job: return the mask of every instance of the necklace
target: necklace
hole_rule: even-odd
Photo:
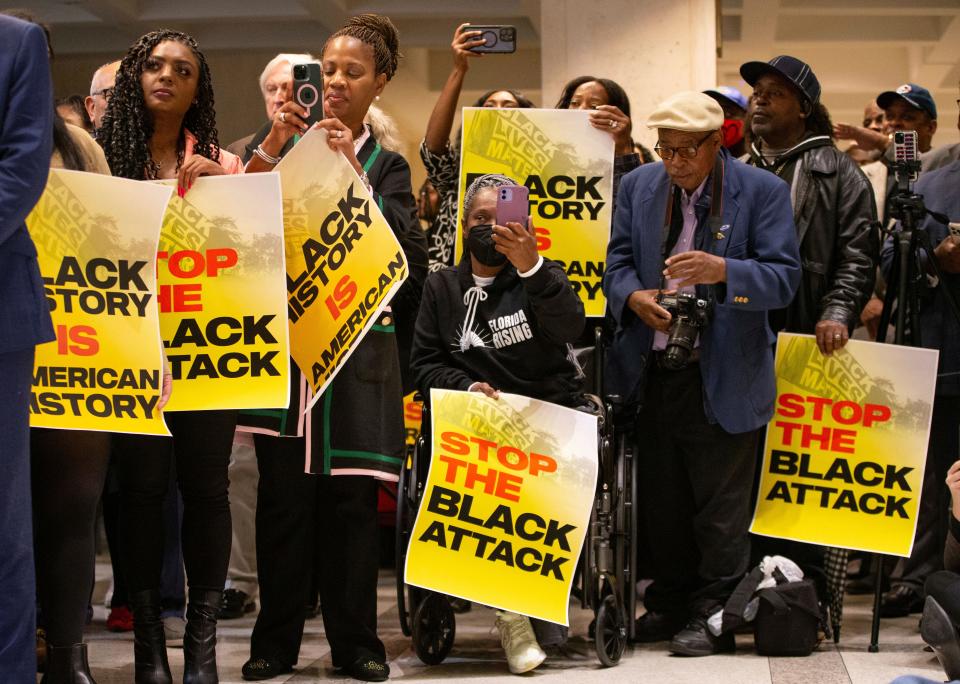
[[[178,172],[182,165],[184,156],[184,147],[182,135],[177,146],[177,151],[175,159],[172,158],[163,160],[158,162],[151,154],[147,165],[148,179],[153,180],[159,179],[161,171],[171,163],[175,163],[174,174]]]
[[[149,179],[154,180],[159,179],[160,177],[161,170],[168,165],[168,161],[157,162],[151,155],[151,157],[148,163],[148,171]],[[183,161],[183,152],[181,149],[177,154],[175,161],[175,167],[174,171],[178,173]],[[173,162],[172,158],[169,162]]]

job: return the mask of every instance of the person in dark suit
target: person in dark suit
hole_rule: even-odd
[[[943,545],[950,528],[948,511],[949,493],[944,480],[960,449],[960,438],[957,427],[960,422],[960,326],[948,299],[948,293],[960,303],[960,238],[954,236],[951,229],[927,214],[919,227],[927,233],[934,248],[932,256],[939,266],[941,278],[937,281],[930,275],[921,280],[919,299],[920,343],[922,347],[939,350],[938,372],[917,523],[911,555],[905,559],[901,570],[892,574],[890,591],[885,594],[881,606],[881,615],[895,618],[923,609],[924,584],[931,575],[943,569]],[[960,160],[921,176],[913,190],[923,197],[927,209],[944,215],[954,224],[960,221],[960,165]],[[890,236],[885,242],[881,255],[882,270],[888,278],[895,257],[894,236]],[[931,257],[924,253],[920,257],[925,261]]]
[[[7,682],[35,681],[35,588],[31,512],[29,438],[29,405],[35,345],[55,339],[42,285],[35,247],[23,222],[45,188],[52,149],[53,103],[47,41],[40,26],[0,15],[0,446],[0,549],[0,668],[0,678]]]
[[[768,311],[785,307],[792,301],[800,279],[800,262],[788,186],[773,175],[735,161],[722,146],[723,109],[707,94],[687,92],[668,97],[652,114],[647,126],[658,129],[657,151],[664,163],[645,165],[626,175],[620,188],[603,286],[617,328],[608,357],[608,390],[640,410],[636,424],[643,489],[641,497],[655,580],[644,596],[647,613],[637,621],[637,636],[642,641],[671,640],[671,652],[693,656],[733,650],[732,634],[714,636],[707,627],[706,617],[724,602],[749,565],[749,502],[755,467],[757,434],[772,416],[776,389]],[[704,300],[709,316],[696,334],[685,362],[671,355],[674,315],[657,298],[663,290]]]

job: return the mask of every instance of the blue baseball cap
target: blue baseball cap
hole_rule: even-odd
[[[878,106],[882,109],[887,109],[896,99],[902,99],[915,108],[927,112],[933,121],[937,119],[937,112],[935,103],[929,91],[925,88],[916,84],[907,83],[900,86],[893,91],[887,91],[882,93],[876,98]]]
[[[735,88],[727,86],[717,86],[714,88],[705,90],[703,93],[714,98],[716,100],[719,98],[737,106],[745,111],[748,106],[748,98]],[[720,105],[724,105],[724,101],[720,101]]]
[[[740,68],[740,74],[749,85],[754,86],[759,79],[764,73],[773,72],[782,76],[791,82],[811,104],[816,104],[819,100],[821,89],[818,79],[808,64],[794,57],[786,55],[782,55],[772,59],[768,62],[762,62],[756,61],[744,63]]]

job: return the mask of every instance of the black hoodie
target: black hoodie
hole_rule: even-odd
[[[499,390],[565,405],[574,405],[580,393],[582,372],[572,359],[569,344],[577,339],[585,324],[584,308],[560,265],[547,259],[533,275],[522,279],[509,262],[488,287],[475,287],[469,256],[464,256],[457,267],[447,267],[428,275],[415,328],[410,365],[418,388],[427,399],[431,388],[466,390],[475,382],[485,382]]]

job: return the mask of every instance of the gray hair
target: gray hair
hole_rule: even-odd
[[[265,92],[266,81],[271,71],[283,62],[291,65],[302,63],[320,63],[318,59],[310,54],[280,53],[267,63],[260,76],[258,81],[261,92]]]
[[[495,188],[507,185],[519,185],[516,181],[509,177],[501,174],[486,174],[475,179],[466,190],[463,202],[463,219],[464,223],[471,210],[474,199],[476,195],[480,190],[488,188]]]
[[[394,119],[376,105],[372,103],[367,112],[366,121],[370,126],[373,136],[380,144],[384,149],[402,154],[403,152],[403,143],[399,135],[397,124]]]

